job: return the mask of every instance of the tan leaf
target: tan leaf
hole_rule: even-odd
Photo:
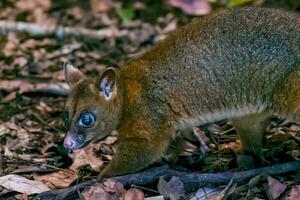
[[[120,183],[114,180],[108,179],[108,180],[101,184],[99,183],[92,185],[94,186],[89,187],[82,192],[82,197],[83,195],[84,199],[93,200],[99,200],[97,199],[106,200],[121,200],[123,195],[126,191],[123,187],[124,186]]]
[[[46,185],[39,181],[35,181],[27,179],[21,176],[12,174],[13,175],[8,175],[0,177],[0,185],[6,188],[7,189],[27,194],[27,195],[36,194],[50,190]]]
[[[4,125],[6,124],[0,124],[0,136],[10,133],[10,130]]]
[[[140,190],[136,188],[132,188],[128,190],[124,195],[124,200],[144,200],[145,197],[143,192]]]
[[[52,90],[67,90],[68,88],[67,84],[58,82],[56,83],[36,83],[34,84],[24,80],[0,80],[0,90],[5,90],[3,91],[11,92],[15,90],[19,90],[20,93],[30,92],[38,90],[47,90],[45,89]]]
[[[164,199],[163,195],[159,195],[159,196],[148,197],[144,199],[146,200],[164,200]],[[198,200],[198,199],[197,198],[197,200]]]
[[[188,0],[190,1],[182,0],[169,0],[169,4],[172,6],[179,8],[185,12],[186,14],[195,15],[205,15],[210,13],[212,9],[209,1],[207,0]]]
[[[73,151],[73,163],[70,167],[70,169],[74,171],[78,171],[81,167],[89,165],[97,172],[100,172],[104,167],[104,163],[102,159],[98,156],[96,152],[102,151],[102,156],[106,159],[111,160],[111,156],[114,151],[110,148],[116,143],[117,137],[115,136],[110,136],[97,143],[92,143],[90,144],[86,147],[85,148]],[[112,134],[116,135],[116,132]]]
[[[277,179],[273,178],[270,176],[269,175],[267,179],[268,181],[268,191],[269,195],[273,198],[271,199],[276,199],[286,190],[287,186],[283,184],[279,181]]]
[[[38,110],[42,113],[53,113],[54,111],[53,107],[42,101],[40,101],[38,105],[36,107],[37,111]]]
[[[110,10],[113,6],[113,4],[112,0],[90,0],[90,3],[93,15],[94,14],[104,12],[106,12]]]
[[[26,81],[22,80],[1,80],[0,83],[0,90],[4,90],[10,92],[14,90],[19,89],[22,91],[29,91],[33,89],[33,85]]]
[[[33,177],[36,180],[42,181],[44,183],[50,188],[53,189],[59,188],[63,188],[67,187],[78,177],[76,173],[70,170],[59,170],[61,171],[54,172],[50,174],[44,175],[40,175],[34,174]]]
[[[286,198],[284,199],[287,200],[299,200],[300,198],[300,185],[296,185],[298,186],[294,186],[288,193]]]
[[[97,156],[95,152],[99,149],[99,144],[91,144],[86,147],[78,150],[74,150],[74,154],[73,163],[70,167],[70,169],[74,171],[78,171],[81,167],[89,165],[93,168],[92,169],[96,171],[96,172],[100,172],[104,164],[104,162]]]
[[[185,193],[184,185],[182,181],[178,178],[176,177],[172,177],[170,181],[167,181],[165,180],[161,177],[159,180],[158,185],[158,189],[159,193],[168,198],[173,199],[171,198],[177,199],[181,199],[179,198],[184,197]]]
[[[2,101],[3,103],[7,103],[10,102],[15,99],[17,95],[15,94],[17,94],[15,90],[14,92],[12,92],[5,96]]]
[[[295,125],[292,125],[289,129],[294,132],[299,132],[300,130],[300,125],[299,125],[293,124]]]

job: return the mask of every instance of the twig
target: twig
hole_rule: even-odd
[[[5,33],[6,32],[10,31],[19,32],[25,32],[29,34],[30,35],[37,36],[35,35],[44,36],[51,36],[53,35],[60,38],[71,36],[75,36],[86,37],[95,39],[116,38],[123,37],[127,35],[129,31],[123,30],[119,30],[115,27],[106,28],[106,29],[97,30],[93,30],[82,28],[78,28],[58,26],[50,26],[40,25],[32,23],[20,22],[0,21],[0,31]]]
[[[3,147],[0,147],[0,176],[3,174],[4,170],[4,157],[2,153],[2,151]]]
[[[69,91],[65,89],[66,88],[51,86],[51,85],[48,87],[37,89],[33,89],[29,91],[23,93],[28,95],[33,94],[43,94],[59,96],[66,97],[69,95]]]
[[[40,117],[37,113],[33,112],[32,111],[32,116],[34,116],[39,122],[48,127],[57,132],[60,132],[60,130],[53,126],[48,123],[41,118],[43,117]]]
[[[260,174],[271,175],[276,175],[285,173],[293,171],[300,169],[300,161],[294,161],[290,162],[281,164],[265,167],[239,172],[233,172],[211,173],[193,173],[179,172],[169,168],[167,165],[151,168],[147,170],[137,173],[123,176],[115,177],[113,179],[120,182],[125,186],[136,185],[145,185],[157,181],[160,176],[177,176],[185,184],[191,184],[195,185],[200,186],[211,184],[222,184],[227,183],[231,180],[234,182],[239,182],[244,181]],[[77,191],[94,184],[103,182],[103,180],[93,180],[91,181],[85,182],[68,188],[44,192],[38,195],[34,200],[59,200],[74,199],[77,193]]]

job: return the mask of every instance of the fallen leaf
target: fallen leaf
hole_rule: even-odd
[[[295,132],[299,132],[300,130],[300,125],[293,124],[289,129],[291,131]]]
[[[215,196],[220,194],[224,188],[223,186],[221,186],[214,188],[202,187],[197,190],[190,200],[207,200],[207,199]]]
[[[286,190],[287,186],[283,184],[279,181],[277,179],[273,178],[270,176],[269,175],[267,179],[268,181],[268,193],[271,197],[272,199],[276,199]]]
[[[68,85],[65,83],[60,82],[50,83],[30,83],[29,81],[21,80],[0,80],[0,90],[3,90],[7,92],[12,92],[15,90],[19,90],[19,92],[20,94],[28,92],[37,92],[48,91],[50,94],[51,92],[52,91],[56,91],[56,93],[67,93],[68,89]]]
[[[13,92],[12,92],[5,96],[2,100],[3,103],[7,103],[10,102],[16,98],[17,94],[17,92],[15,91]]]
[[[34,194],[38,194],[42,192],[48,191],[50,190],[46,185],[39,181],[36,181],[30,180],[21,176],[12,174],[13,175],[8,175],[0,177],[0,184],[1,186],[6,188],[7,189],[15,191],[29,195]]]
[[[85,189],[81,194],[84,198],[84,199],[93,200],[100,200],[98,199],[105,200],[121,200],[123,195],[126,191],[123,187],[123,185],[115,180],[109,179],[102,183],[97,183]]]
[[[185,191],[183,182],[178,178],[176,177],[172,177],[170,181],[166,181],[161,177],[159,180],[158,185],[158,189],[160,193],[161,194],[165,197],[167,198],[174,199],[179,199],[185,195]]]
[[[113,4],[112,0],[90,0],[90,6],[92,10],[93,15],[94,14],[99,13],[106,12],[112,9],[113,8]]]
[[[98,151],[100,145],[98,144],[94,144],[92,143],[86,147],[78,150],[74,150],[73,156],[73,163],[70,167],[71,170],[76,171],[77,171],[84,166],[90,165],[94,171],[99,172],[100,172],[103,167],[104,163],[101,159],[101,158],[97,156],[96,152]]]
[[[33,177],[36,180],[42,181],[45,184],[50,188],[52,189],[63,188],[68,187],[78,176],[76,173],[70,170],[61,170],[59,171],[44,175],[40,175],[34,174]]]
[[[140,190],[136,188],[132,188],[128,190],[124,195],[123,199],[126,200],[144,200],[145,196],[144,198],[144,193]]]
[[[84,16],[84,11],[81,7],[77,6],[75,6],[70,8],[65,12],[69,15],[72,16],[77,20],[79,20],[83,18]]]
[[[293,187],[292,187],[291,191],[290,189],[285,199],[286,200],[299,200],[300,198],[300,185],[298,185]]]
[[[211,6],[210,2],[207,0],[170,0],[168,1],[170,5],[181,9],[182,10],[187,14],[192,15],[206,15],[210,13],[212,9]]]
[[[36,107],[37,111],[38,110],[42,113],[53,113],[54,111],[53,107],[42,101],[40,101],[38,105]]]
[[[0,136],[10,133],[10,130],[4,125],[6,124],[0,124]]]
[[[146,200],[164,200],[164,199],[163,195],[159,195],[159,196],[148,197],[144,199]],[[198,199],[197,198],[197,200],[198,200]]]
[[[17,196],[16,194],[16,199],[19,200],[28,200],[29,199],[27,194],[18,194]]]

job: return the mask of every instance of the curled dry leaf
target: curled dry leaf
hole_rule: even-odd
[[[53,107],[49,105],[46,104],[48,103],[41,101],[40,101],[38,105],[37,105],[34,107],[42,113],[53,113],[55,111]]]
[[[36,194],[50,190],[46,185],[39,181],[35,181],[27,179],[19,175],[17,175],[11,174],[13,175],[8,175],[0,177],[0,184],[1,186],[6,188],[7,189],[27,194],[27,195]]]
[[[179,199],[185,195],[185,190],[183,182],[178,178],[176,177],[172,177],[170,181],[165,181],[162,177],[159,179],[158,188],[159,191],[164,197],[172,199]]]
[[[293,124],[289,129],[291,131],[295,132],[299,132],[300,130],[300,125]]]
[[[94,14],[99,13],[106,12],[112,9],[114,4],[113,4],[112,0],[90,0],[90,6],[92,10],[93,15]]]
[[[9,149],[14,149],[18,148],[27,147],[29,142],[30,142],[31,136],[29,132],[25,129],[12,122],[6,122],[0,126],[0,135],[8,134],[12,136],[16,136],[18,137],[14,140],[9,141],[6,143],[6,147]]]
[[[18,9],[25,11],[31,11],[38,7],[43,9],[46,10],[50,8],[51,6],[51,0],[42,0],[44,1],[36,0],[24,0],[20,1],[16,1],[18,2],[15,4]]]
[[[224,153],[228,153],[234,151],[232,152],[237,152],[241,149],[241,145],[240,140],[237,140],[235,141],[222,144],[220,144],[218,148],[220,152]]]
[[[19,93],[30,92],[35,90],[39,90],[47,88],[61,88],[65,89],[69,88],[63,83],[38,83],[34,84],[24,80],[1,80],[0,83],[0,90],[3,90],[9,92],[19,89]]]
[[[212,9],[209,1],[207,0],[169,0],[169,4],[172,6],[179,8],[185,12],[186,14],[193,15],[205,15],[210,13]]]
[[[286,190],[287,186],[283,184],[279,181],[277,179],[273,178],[270,176],[269,175],[267,179],[268,181],[268,192],[269,196],[273,199],[276,199]]]
[[[300,185],[296,185],[298,186],[294,186],[288,193],[285,199],[286,200],[299,200],[300,198]]]
[[[96,152],[97,152],[99,148],[99,144],[91,144],[86,147],[78,150],[74,150],[73,159],[73,163],[70,167],[70,169],[74,171],[78,171],[81,167],[88,165],[90,165],[94,171],[95,170],[96,172],[100,172],[104,164],[100,157],[97,156]]]
[[[199,188],[196,192],[192,197],[191,200],[206,200],[215,196],[219,195],[222,191],[224,189],[223,186],[220,186],[215,188],[203,187]]]
[[[2,100],[3,103],[8,103],[15,99],[17,96],[17,92],[13,91],[15,92],[12,92],[5,96]]]
[[[124,195],[123,199],[126,200],[144,200],[145,196],[144,198],[144,193],[140,190],[136,188],[132,188],[128,190]]]
[[[109,179],[103,183],[98,183],[91,186],[86,189],[81,193],[84,198],[84,199],[93,200],[99,200],[97,199],[106,200],[121,200],[123,195],[126,191],[123,187],[124,186],[120,183],[114,180]]]
[[[70,170],[61,170],[59,171],[44,175],[40,175],[34,174],[33,177],[36,180],[42,181],[45,184],[50,188],[53,189],[59,188],[63,188],[67,187],[78,177],[76,173]]]
[[[111,147],[116,143],[117,137],[115,136],[110,136],[105,139],[97,143],[92,143],[87,146],[87,147],[77,150],[74,151],[73,156],[73,163],[70,167],[70,169],[74,171],[78,171],[81,167],[85,166],[90,165],[94,171],[99,172],[104,168],[104,163],[100,156],[98,156],[96,152],[102,152],[103,155],[102,156],[109,160],[111,160],[111,155],[114,151],[109,147]]]
[[[0,136],[7,134],[11,133],[10,132],[10,129],[6,128],[8,127],[4,125],[6,124],[0,124]]]

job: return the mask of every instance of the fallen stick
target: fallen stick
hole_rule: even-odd
[[[128,35],[128,31],[126,30],[119,30],[115,27],[112,27],[98,30],[94,30],[83,28],[78,28],[59,26],[52,26],[40,25],[32,23],[21,22],[1,21],[0,22],[0,31],[5,33],[9,31],[20,32],[24,32],[30,35],[37,36],[51,36],[53,35],[59,38],[61,38],[71,36],[78,36],[91,38],[96,39],[100,39],[124,37],[124,36]]]
[[[121,176],[112,178],[125,186],[136,185],[145,185],[157,181],[160,176],[169,176],[167,177],[177,176],[185,185],[190,184],[200,186],[211,184],[222,184],[227,183],[231,180],[234,182],[239,182],[244,181],[260,174],[271,175],[276,175],[291,172],[300,169],[300,160],[291,162],[269,166],[245,171],[237,172],[206,173],[189,173],[176,171],[172,169],[165,165],[158,167],[154,167],[138,173]],[[74,199],[75,196],[77,196],[79,191],[86,187],[94,184],[103,182],[103,180],[94,180],[85,182],[63,189],[47,191],[40,194],[34,200],[61,200]]]

